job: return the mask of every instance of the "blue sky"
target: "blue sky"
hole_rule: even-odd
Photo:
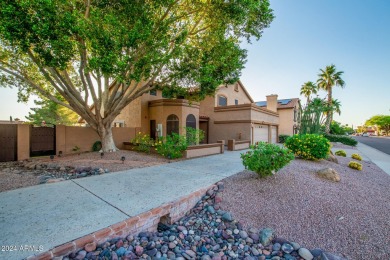
[[[264,31],[263,37],[257,42],[253,41],[251,45],[244,45],[248,50],[248,61],[242,73],[241,80],[256,101],[265,100],[265,95],[272,94],[278,94],[280,98],[290,98],[299,96],[300,88],[303,83],[309,81],[316,81],[320,68],[324,68],[328,65],[335,64],[337,69],[344,72],[343,77],[346,84],[344,89],[334,88],[333,96],[341,102],[341,116],[336,115],[335,120],[351,125],[357,126],[373,115],[378,114],[390,114],[390,81],[387,79],[390,75],[390,0],[374,0],[370,1],[356,0],[271,0],[271,6],[276,17],[270,27]],[[320,96],[325,96],[325,92],[321,91]],[[302,101],[307,100],[301,96]]]
[[[248,50],[248,61],[242,73],[241,80],[255,101],[265,100],[265,96],[269,94],[278,94],[280,98],[286,98],[299,97],[300,87],[305,81],[316,81],[320,69],[331,64],[335,64],[338,70],[344,71],[343,78],[347,84],[344,89],[335,88],[333,94],[342,104],[342,116],[335,115],[335,120],[347,124],[356,126],[361,124],[372,115],[379,114],[390,114],[390,81],[386,79],[390,74],[390,1],[384,0],[271,0],[271,6],[276,17],[269,28],[265,30],[262,38],[258,41],[253,41],[251,45],[243,44]],[[31,100],[28,104],[18,104],[16,90],[0,89],[0,120],[8,120],[10,115],[24,119],[33,103]],[[320,92],[320,96],[325,96],[325,92]]]

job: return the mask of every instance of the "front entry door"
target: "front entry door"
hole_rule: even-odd
[[[150,137],[155,140],[156,140],[156,120],[150,120]]]

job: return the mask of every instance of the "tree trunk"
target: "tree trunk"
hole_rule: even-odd
[[[330,132],[330,125],[331,123],[333,110],[332,105],[332,86],[328,87],[328,109],[327,116],[325,124],[325,133],[329,134]]]
[[[106,126],[102,124],[99,123],[98,128],[98,133],[101,139],[102,147],[103,152],[114,152],[119,150],[116,146],[113,139],[112,130],[111,124],[110,124]]]

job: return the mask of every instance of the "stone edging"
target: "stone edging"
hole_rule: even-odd
[[[183,217],[189,210],[193,208],[206,192],[217,185],[214,184],[182,197],[174,201],[166,203],[158,207],[102,229],[64,244],[60,245],[38,255],[28,257],[27,260],[48,260],[57,257],[65,256],[73,252],[76,252],[84,248],[86,244],[93,243],[100,244],[114,238],[124,238],[129,235],[136,235],[141,232],[150,231],[156,231],[158,224],[163,217],[170,225]]]

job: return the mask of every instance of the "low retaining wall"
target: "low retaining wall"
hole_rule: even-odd
[[[245,140],[237,141],[234,139],[230,139],[232,140],[228,140],[228,150],[232,151],[239,150],[248,149],[250,145],[250,140]]]
[[[204,144],[192,146],[189,146],[185,152],[184,157],[187,158],[191,158],[204,156],[218,154],[224,153],[224,142],[218,142],[220,143],[208,144]]]
[[[188,146],[187,150],[184,151],[183,156],[185,158],[192,158],[210,155],[219,154],[224,153],[224,142],[222,141],[217,142],[219,143],[209,144],[203,144],[191,146]],[[135,149],[137,145],[135,145],[130,142],[123,142],[124,149],[127,150],[137,150]],[[151,153],[158,153],[153,149],[151,149]]]
[[[160,221],[166,224],[172,224],[184,216],[189,210],[193,208],[196,204],[206,193],[210,189],[212,189],[217,186],[214,184],[173,201],[162,205],[158,207],[110,226],[87,235],[64,244],[58,246],[36,256],[31,256],[26,259],[29,260],[47,260],[68,255],[71,253],[76,252],[84,248],[87,244],[92,243],[101,244],[113,238],[124,238],[130,235],[136,235],[141,232],[155,232]]]

